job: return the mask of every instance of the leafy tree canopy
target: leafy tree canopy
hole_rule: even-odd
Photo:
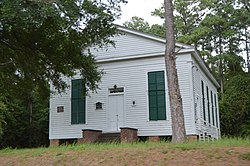
[[[3,93],[18,92],[21,88],[26,89],[24,87],[32,89],[36,86],[44,86],[49,79],[59,92],[63,90],[66,86],[65,82],[62,80],[62,76],[72,76],[78,71],[85,78],[90,89],[95,89],[102,73],[98,70],[93,57],[88,51],[82,51],[94,45],[103,46],[103,44],[110,43],[109,37],[115,33],[115,28],[112,23],[116,17],[120,15],[120,8],[119,4],[125,2],[125,0],[108,0],[104,2],[100,0],[15,0],[11,1],[7,0],[0,0],[0,7],[0,91]]]
[[[250,135],[250,86],[249,81],[250,83],[250,78],[248,74],[244,73],[245,74],[240,74],[230,78],[230,79],[225,82],[225,87],[224,100],[220,102],[220,108],[221,128],[222,132],[226,135],[232,135],[239,136],[246,135],[244,136]]]
[[[124,21],[126,22],[122,25],[124,26],[128,28],[129,28],[143,32],[148,33],[161,37],[165,37],[165,29],[163,25],[155,24],[154,23],[151,27],[149,24],[149,23],[142,18],[135,16],[134,16],[129,20],[131,21]]]
[[[149,23],[142,18],[135,16],[134,16],[129,20],[131,21],[125,21],[125,23],[123,25],[126,27],[136,30],[144,32],[148,31],[150,28],[150,27]]]
[[[2,97],[0,97],[0,142],[2,140],[3,130],[3,125],[5,122],[4,117],[4,113],[5,113],[7,109],[5,104],[3,104],[5,103],[1,101]]]

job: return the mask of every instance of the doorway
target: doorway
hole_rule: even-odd
[[[109,98],[108,105],[109,103],[108,110],[108,123],[109,131],[111,132],[120,131],[120,127],[122,127],[124,123],[124,88],[111,88],[113,89],[109,89]]]

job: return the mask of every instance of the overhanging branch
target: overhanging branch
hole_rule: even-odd
[[[7,65],[14,62],[11,60],[10,61],[2,63],[0,63],[0,67],[1,66]]]

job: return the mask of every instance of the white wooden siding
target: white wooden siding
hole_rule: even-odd
[[[51,126],[50,139],[75,138],[81,138],[81,129],[99,129],[108,132],[107,123],[108,118],[106,115],[108,100],[108,88],[112,88],[115,84],[118,87],[124,87],[124,103],[125,107],[124,118],[125,122],[124,127],[133,127],[138,129],[138,133],[140,136],[161,135],[171,135],[171,122],[168,97],[167,82],[166,85],[166,97],[168,110],[167,111],[167,120],[149,121],[147,81],[147,73],[151,71],[160,71],[165,70],[164,57],[154,57],[156,58],[141,59],[130,61],[124,61],[100,64],[100,68],[104,69],[105,75],[104,75],[100,84],[100,89],[94,94],[90,94],[91,97],[87,97],[87,115],[86,124],[78,124],[70,125],[70,89],[67,90],[67,94],[62,94],[61,97],[57,96],[53,96],[51,99]],[[186,62],[192,58],[188,55],[180,55],[177,59],[177,65],[184,111],[186,130],[188,134],[193,134],[191,107],[190,96],[190,83],[189,71],[190,63]],[[66,107],[63,113],[56,113],[56,105],[62,105]],[[95,110],[95,102],[100,102],[104,103],[102,110]],[[132,101],[136,101],[136,106],[132,106]]]
[[[91,53],[95,56],[97,60],[101,59],[117,57],[134,56],[138,55],[142,55],[150,53],[150,54],[164,52],[165,48],[165,44],[160,42],[145,39],[136,35],[130,34],[125,34],[127,35],[120,34],[122,35],[116,36],[111,40],[115,41],[115,47],[111,45],[108,46],[108,47],[96,49],[91,49]]]
[[[197,119],[198,117],[196,124],[196,134],[202,134],[206,133],[212,137],[215,138],[219,138],[220,136],[220,129],[219,114],[218,103],[217,88],[205,74],[202,69],[196,61],[192,58],[194,68],[193,72],[194,86],[194,94],[195,92],[196,96],[199,96],[199,101],[198,99],[197,103],[199,106],[197,110]],[[212,91],[217,97],[217,102],[216,100],[217,106],[217,113],[218,123],[218,127],[216,127],[216,122],[214,126],[212,123],[212,110],[211,101],[210,97],[211,97],[210,91]],[[202,97],[201,80],[204,82],[204,90],[206,119],[206,124],[204,124],[203,109],[202,101]],[[207,93],[206,88],[208,85],[209,92],[210,112],[211,112],[210,115],[211,122],[209,125],[208,121],[208,117],[207,100]],[[214,112],[214,118],[216,121],[216,115]]]

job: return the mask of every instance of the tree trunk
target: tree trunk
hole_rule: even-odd
[[[184,120],[183,108],[181,95],[180,92],[177,73],[176,64],[175,42],[174,31],[174,24],[173,7],[172,0],[164,0],[165,8],[165,12],[166,34],[166,42],[165,59],[166,71],[168,86],[171,113],[172,125],[172,142],[176,143],[177,142],[182,142],[186,141],[186,134]]]
[[[33,129],[32,124],[33,118],[32,120],[33,114],[33,108],[32,95],[30,94],[28,98],[28,103],[29,117],[29,147],[32,147],[32,141]]]
[[[250,64],[249,53],[248,42],[248,38],[247,27],[245,27],[245,47],[247,59],[246,62],[246,66],[248,70],[249,75],[250,73]]]
[[[223,51],[222,46],[222,39],[221,34],[220,32],[219,41],[219,68],[220,82],[221,98],[223,102],[224,98],[224,75],[223,70],[224,68],[222,56]]]

